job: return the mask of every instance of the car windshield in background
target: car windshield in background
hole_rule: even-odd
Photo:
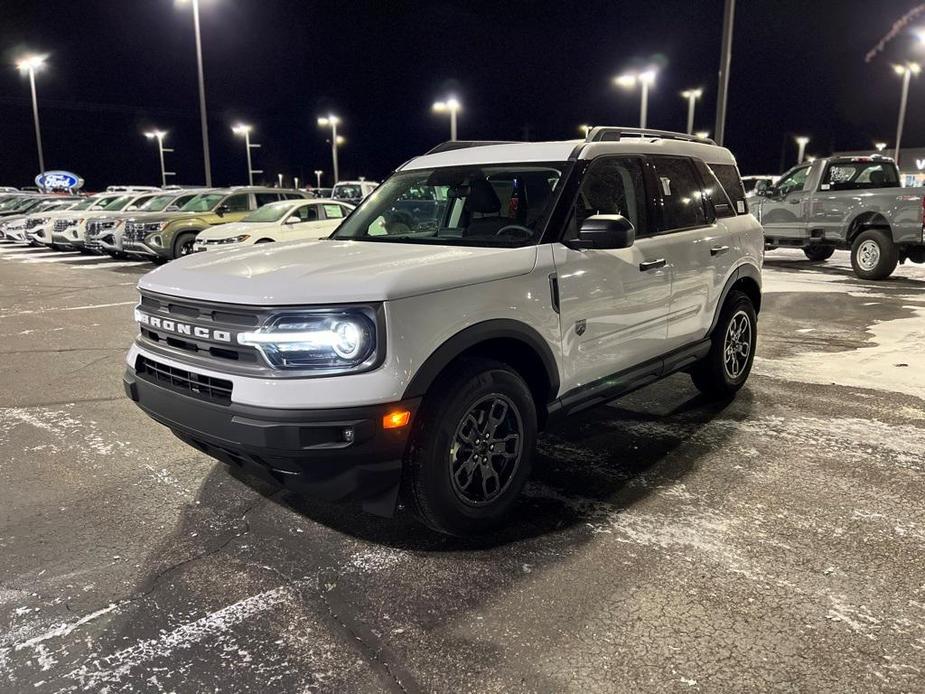
[[[219,193],[217,194],[205,194],[199,195],[188,201],[180,210],[184,212],[207,212],[212,210],[226,195]]]
[[[334,187],[332,197],[339,199],[357,200],[362,197],[362,191],[360,186],[354,185],[343,185],[339,184]]]
[[[109,211],[122,209],[132,198],[132,196],[125,195],[100,199],[97,200],[96,204],[91,207],[91,210],[104,210]]]
[[[144,202],[143,204],[137,207],[137,211],[163,211],[177,196],[170,194],[172,195],[162,195],[153,197]]]
[[[97,203],[97,199],[93,198],[88,198],[81,201],[71,209],[74,210],[84,210],[88,209]]]
[[[396,174],[374,191],[340,227],[332,238],[349,240],[505,247],[537,243],[552,207],[559,182],[563,179],[568,164],[507,164],[429,169]]]
[[[900,183],[895,166],[881,162],[862,161],[858,162],[845,162],[833,163],[829,165],[823,177],[820,189],[837,191],[846,190],[871,189],[893,187],[900,187]]]
[[[291,202],[281,202],[279,203],[271,203],[257,209],[242,220],[244,222],[275,222],[280,220],[293,206]]]

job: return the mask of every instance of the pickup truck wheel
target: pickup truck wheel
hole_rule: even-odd
[[[503,522],[528,479],[537,433],[536,407],[530,390],[522,378],[505,364],[485,359],[464,359],[437,381],[425,397],[416,421],[406,464],[406,492],[417,515],[430,528],[445,534],[463,536],[487,532]]]
[[[859,278],[869,280],[881,280],[890,276],[898,264],[898,251],[889,234],[881,229],[870,229],[858,235],[853,242],[851,252],[851,259],[853,270]]]
[[[757,318],[753,304],[747,295],[738,291],[731,291],[724,305],[717,325],[711,337],[712,342],[709,354],[700,362],[694,365],[690,372],[693,383],[703,393],[713,397],[726,398],[733,396],[744,384],[748,377],[753,363],[757,339]]]
[[[824,261],[831,257],[834,254],[835,248],[831,246],[810,246],[803,249],[806,256],[811,262],[819,262]]]

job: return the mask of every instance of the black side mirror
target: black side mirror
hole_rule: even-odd
[[[228,211],[229,213],[229,208],[227,204],[222,204],[216,209],[216,213],[219,217],[223,217]]]
[[[588,218],[583,222],[579,232],[578,238],[566,244],[573,249],[619,249],[632,247],[635,240],[635,229],[631,222],[622,215],[615,214],[613,215],[595,215]]]

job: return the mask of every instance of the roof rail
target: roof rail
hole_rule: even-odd
[[[515,141],[447,141],[438,145],[426,153],[427,155],[450,151],[475,147],[508,144],[519,144]]]
[[[589,131],[586,138],[586,142],[618,141],[626,137],[631,137],[678,140],[715,145],[715,141],[709,138],[704,138],[689,134],[670,131],[612,126],[596,126]]]

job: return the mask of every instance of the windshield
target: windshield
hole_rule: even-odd
[[[140,205],[136,207],[137,211],[162,211],[177,197],[172,194],[155,196],[146,200]]]
[[[96,204],[97,200],[96,198],[88,198],[81,201],[71,209],[76,210],[85,210]]]
[[[95,204],[91,206],[90,210],[118,210],[129,203],[133,196],[124,195],[126,196],[120,196],[100,198],[97,199]]]
[[[211,193],[198,195],[186,203],[181,209],[183,212],[207,212],[212,210],[226,196],[221,193]]]
[[[277,222],[293,208],[293,202],[281,202],[279,203],[271,203],[257,209],[242,220],[244,222]]]
[[[361,186],[353,184],[337,184],[333,189],[333,197],[341,199],[358,199],[362,197],[362,191]]]
[[[538,242],[555,197],[554,193],[564,176],[568,164],[507,164],[429,169],[396,174],[373,192],[344,222],[332,238],[354,240],[496,247],[519,246]]]

